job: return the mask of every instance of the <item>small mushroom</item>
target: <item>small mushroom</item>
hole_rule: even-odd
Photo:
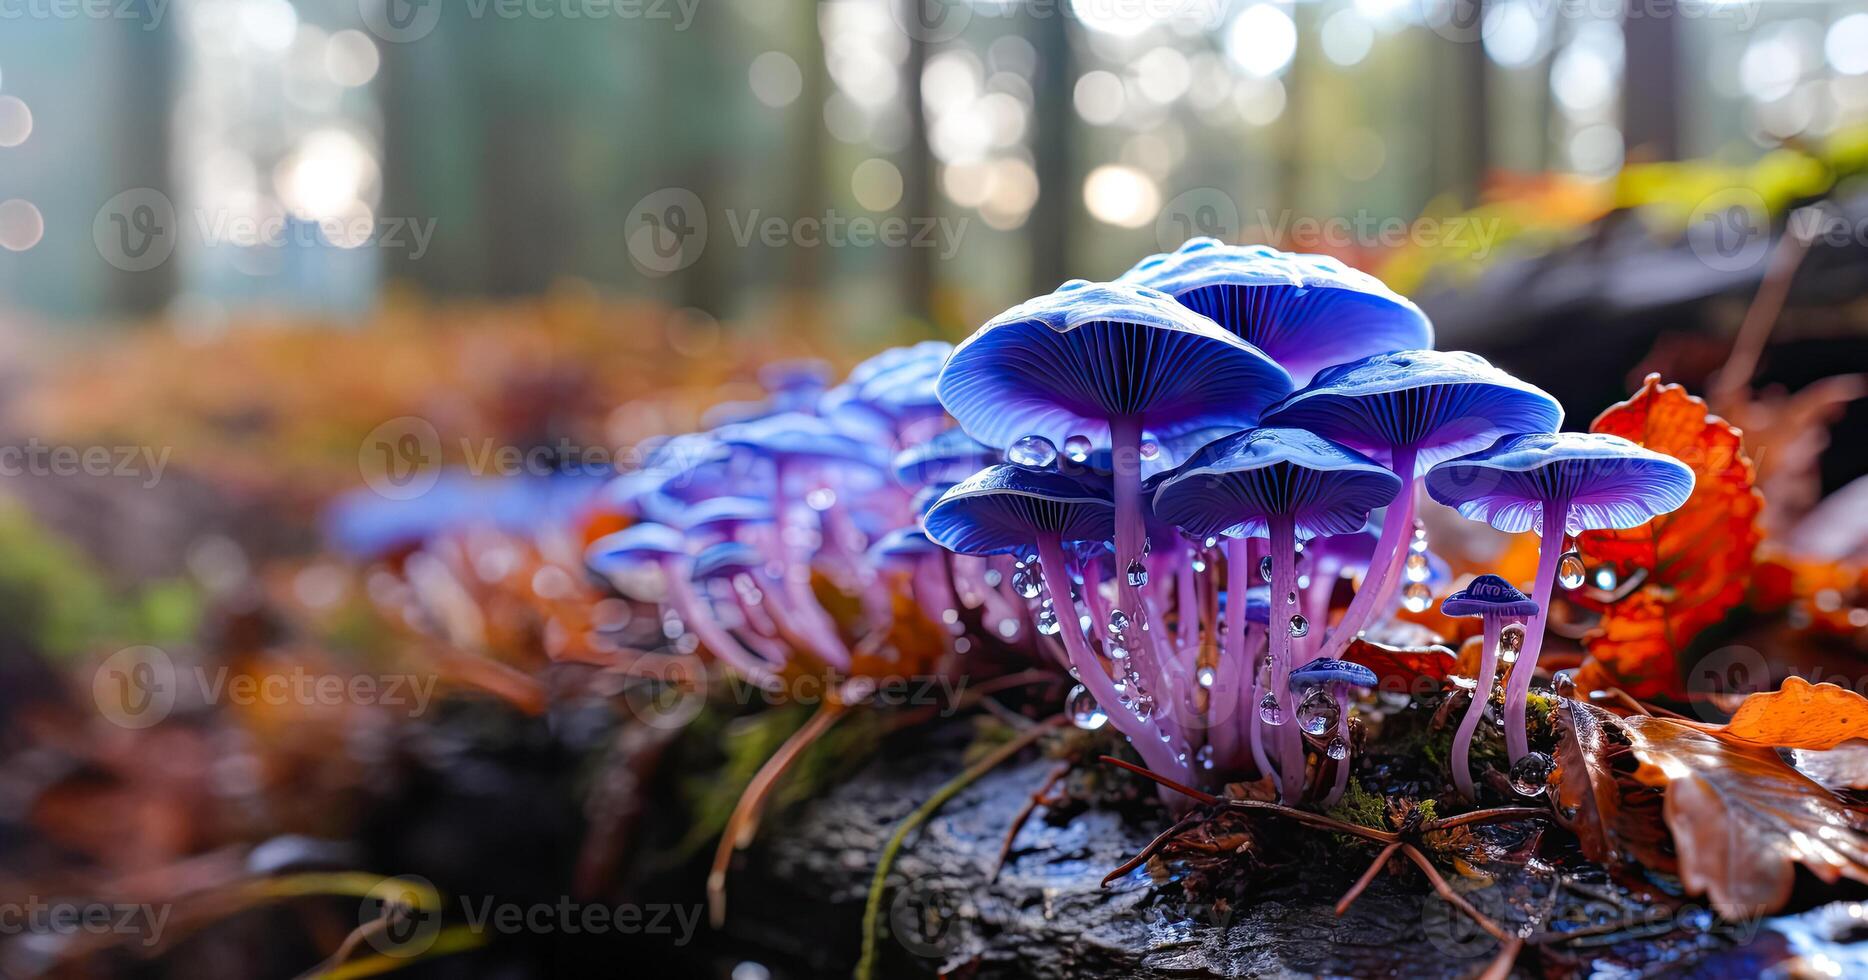
[[[1693,471],[1679,460],[1646,449],[1621,437],[1606,434],[1565,432],[1511,435],[1480,451],[1439,464],[1426,476],[1427,491],[1437,502],[1456,508],[1461,515],[1511,533],[1533,530],[1541,534],[1538,569],[1531,598],[1539,606],[1527,630],[1524,648],[1510,674],[1505,701],[1505,733],[1510,759],[1514,764],[1528,752],[1524,705],[1538,657],[1566,536],[1592,529],[1636,527],[1685,503],[1695,483]]]
[[[1461,794],[1469,800],[1477,799],[1468,763],[1470,744],[1489,700],[1507,622],[1516,624],[1537,614],[1540,606],[1499,575],[1487,574],[1473,579],[1465,588],[1448,596],[1441,605],[1442,614],[1451,617],[1481,616],[1484,632],[1480,669],[1471,703],[1454,736],[1450,761],[1452,776]],[[1518,649],[1510,651],[1514,655],[1521,650],[1523,631],[1521,626],[1514,626]]]
[[[1261,698],[1253,687],[1257,709],[1247,709],[1249,737],[1258,737],[1255,719],[1281,727],[1288,719],[1294,641],[1310,634],[1310,624],[1298,609],[1295,576],[1296,543],[1317,535],[1346,533],[1361,529],[1370,511],[1393,500],[1403,481],[1368,457],[1299,428],[1257,428],[1238,433],[1203,447],[1162,482],[1154,501],[1156,513],[1196,537],[1269,535],[1272,614],[1269,630],[1272,661],[1271,688]],[[1279,735],[1281,796],[1290,804],[1301,796],[1304,771],[1301,740],[1287,729]],[[1233,551],[1233,561],[1243,557],[1242,549]]]
[[[1041,470],[1009,464],[996,464],[953,487],[928,511],[922,523],[929,539],[948,550],[967,555],[1025,555],[1037,550],[1043,583],[1049,592],[1052,606],[1040,624],[1041,633],[1061,635],[1068,659],[1076,676],[1119,731],[1128,736],[1150,765],[1163,771],[1186,773],[1186,768],[1149,724],[1149,716],[1128,706],[1142,701],[1149,692],[1130,692],[1126,698],[1084,636],[1064,546],[1066,542],[1107,540],[1114,526],[1113,505],[1106,486],[1051,470]]]
[[[926,441],[908,447],[896,455],[892,462],[893,472],[899,483],[906,488],[917,489],[936,484],[953,484],[1000,460],[1002,454],[974,438],[959,427],[946,430]]]
[[[1327,807],[1339,801],[1346,789],[1349,770],[1348,696],[1351,688],[1371,689],[1379,682],[1375,672],[1362,664],[1320,656],[1292,672],[1290,677],[1293,687],[1314,687],[1300,703],[1299,714],[1300,727],[1306,735],[1319,736],[1331,731],[1329,740],[1324,744],[1324,754],[1336,763],[1333,787],[1322,803]]]
[[[1504,434],[1553,431],[1562,421],[1562,407],[1549,394],[1500,370],[1472,353],[1413,350],[1378,355],[1324,370],[1307,386],[1267,412],[1264,424],[1305,428],[1388,464],[1406,484],[1384,517],[1374,557],[1361,587],[1322,650],[1325,656],[1339,657],[1350,642],[1388,609],[1414,529],[1417,482],[1432,464],[1488,445]]]
[[[777,689],[780,683],[773,670],[779,665],[767,663],[747,649],[725,629],[697,597],[692,589],[687,543],[681,532],[661,524],[643,523],[592,541],[585,553],[587,565],[606,576],[647,565],[660,569],[668,603],[706,649],[754,684],[767,689]]]
[[[1230,246],[1211,238],[1194,238],[1173,252],[1147,257],[1120,279],[1159,289],[1265,352],[1289,373],[1296,384],[1305,385],[1320,369],[1377,354],[1432,346],[1433,330],[1424,313],[1373,276],[1324,255],[1288,253],[1263,245]]]

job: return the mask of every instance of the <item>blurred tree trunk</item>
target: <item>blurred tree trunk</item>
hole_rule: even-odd
[[[1678,17],[1647,16],[1630,18],[1623,22],[1625,59],[1622,100],[1625,160],[1675,160],[1680,153],[1679,117],[1682,110],[1679,87],[1679,44]]]
[[[908,51],[902,72],[903,104],[909,127],[909,140],[900,160],[904,194],[899,209],[912,222],[933,220],[935,204],[928,126],[921,89],[921,80],[927,60],[927,43],[914,31],[909,31]],[[932,319],[934,315],[935,252],[926,248],[900,248],[903,264],[903,304],[909,316]],[[904,6],[919,4],[924,0],[891,0]],[[915,23],[912,9],[899,23]]]
[[[1032,149],[1039,194],[1029,217],[1030,267],[1030,293],[1048,294],[1069,277],[1072,206],[1076,184],[1072,171],[1070,134],[1076,119],[1072,98],[1074,81],[1068,33],[1068,18],[1055,8],[1048,16],[1030,16],[1026,20],[1034,26],[1031,41],[1038,56],[1035,76]]]

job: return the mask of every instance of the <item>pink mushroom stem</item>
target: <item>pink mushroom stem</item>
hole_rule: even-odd
[[[750,682],[767,690],[776,689],[781,683],[764,662],[741,645],[702,605],[692,590],[683,561],[671,556],[660,562],[670,603],[689,629],[693,630],[700,641],[714,656],[738,672]]]
[[[1126,636],[1131,657],[1136,659],[1140,674],[1154,693],[1171,700],[1173,679],[1166,656],[1157,644],[1157,630],[1143,627],[1148,615],[1148,607],[1141,589],[1131,584],[1127,571],[1131,563],[1140,559],[1144,543],[1145,531],[1141,501],[1140,447],[1142,428],[1141,420],[1132,416],[1109,419],[1112,443],[1113,499],[1115,514],[1116,571],[1118,587],[1118,609],[1125,610],[1132,624]]]
[[[1244,740],[1240,736],[1250,722],[1250,714],[1241,719],[1238,695],[1246,668],[1246,607],[1245,596],[1248,586],[1248,563],[1245,539],[1227,539],[1227,604],[1224,614],[1224,641],[1215,673],[1214,683],[1209,692],[1209,737],[1214,748],[1215,764],[1225,768],[1235,768],[1240,765]]]
[[[1460,793],[1469,801],[1477,798],[1469,763],[1470,744],[1484,713],[1495,680],[1497,652],[1502,631],[1502,616],[1488,613],[1482,616],[1484,634],[1479,675],[1473,693],[1471,702],[1454,736],[1450,761],[1452,777]]]
[[[1538,611],[1528,623],[1522,650],[1510,670],[1505,696],[1504,726],[1509,760],[1514,764],[1529,751],[1526,721],[1526,701],[1543,641],[1558,564],[1564,550],[1569,508],[1568,499],[1551,499],[1543,503],[1543,534],[1540,543],[1538,570],[1533,589],[1533,598],[1538,604]]]
[[[1038,545],[1042,574],[1059,619],[1064,645],[1078,678],[1102,708],[1110,723],[1129,739],[1152,770],[1179,778],[1189,775],[1188,769],[1146,724],[1123,704],[1102,662],[1091,649],[1078,624],[1079,613],[1071,592],[1071,582],[1059,535],[1052,533],[1039,536]]]
[[[1283,722],[1274,736],[1278,744],[1280,762],[1279,781],[1281,798],[1287,806],[1296,803],[1302,795],[1305,772],[1304,747],[1298,727],[1292,723],[1294,708],[1289,682],[1294,641],[1289,623],[1296,610],[1284,600],[1295,587],[1295,519],[1287,514],[1269,516],[1269,539],[1273,576],[1270,599],[1271,613],[1268,627],[1272,657],[1271,692],[1277,697]]]
[[[1415,472],[1416,452],[1411,448],[1399,448],[1394,451],[1392,469],[1403,481],[1401,492],[1389,506],[1363,582],[1319,655],[1338,660],[1356,636],[1378,620],[1392,594],[1389,582],[1398,581],[1397,574],[1408,552],[1407,544],[1411,541],[1416,509],[1416,495],[1419,479]]]

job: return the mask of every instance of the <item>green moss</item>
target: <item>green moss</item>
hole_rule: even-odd
[[[1387,799],[1368,791],[1357,781],[1351,780],[1341,801],[1326,812],[1329,816],[1342,821],[1373,829],[1386,830],[1388,826],[1386,818]]]
[[[91,655],[131,643],[172,644],[193,636],[200,615],[201,599],[193,587],[182,581],[155,582],[125,595],[112,588],[82,552],[37,523],[22,505],[0,502],[0,622],[4,630],[26,646],[56,658]]]

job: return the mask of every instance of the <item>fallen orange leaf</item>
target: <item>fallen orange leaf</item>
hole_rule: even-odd
[[[1754,693],[1745,698],[1729,722],[1722,726],[1698,726],[1710,734],[1767,747],[1821,750],[1830,749],[1852,739],[1868,738],[1868,698],[1832,683],[1813,684],[1795,675],[1787,677],[1779,691]]]
[[[1674,871],[1688,893],[1709,895],[1716,912],[1728,919],[1752,919],[1778,911],[1790,898],[1798,865],[1831,884],[1845,877],[1868,884],[1868,838],[1862,831],[1861,816],[1830,791],[1784,762],[1774,749],[1729,741],[1678,720],[1638,715],[1621,718],[1586,704],[1566,699],[1559,716],[1559,809],[1591,858],[1610,864],[1636,862],[1661,871]],[[1652,807],[1657,798],[1672,852],[1654,838]]]
[[[1688,394],[1682,386],[1662,384],[1658,375],[1649,375],[1635,396],[1602,412],[1590,430],[1614,434],[1681,460],[1695,471],[1695,488],[1684,506],[1633,529],[1586,531],[1578,537],[1578,547],[1591,568],[1612,567],[1619,582],[1644,573],[1642,584],[1615,602],[1600,602],[1578,592],[1570,598],[1603,614],[1601,625],[1583,641],[1600,670],[1580,672],[1579,677],[1606,677],[1635,697],[1682,696],[1677,656],[1698,633],[1722,619],[1743,597],[1761,534],[1758,523],[1763,497],[1755,490],[1753,464],[1743,452],[1739,430],[1709,412],[1704,401]]]

